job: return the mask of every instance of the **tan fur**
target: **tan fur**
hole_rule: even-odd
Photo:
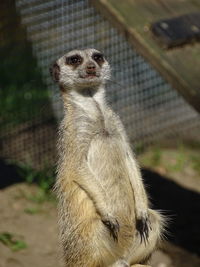
[[[61,230],[61,239],[64,251],[65,265],[71,267],[79,266],[86,267],[127,266],[144,262],[156,247],[160,239],[163,220],[158,212],[149,209],[148,199],[144,188],[140,172],[129,144],[122,124],[119,118],[108,106],[104,98],[104,84],[109,77],[110,70],[108,62],[101,58],[97,60],[93,53],[100,53],[93,49],[71,51],[56,62],[51,74],[57,73],[53,80],[58,80],[62,92],[65,114],[60,128],[58,145],[59,151],[59,158],[56,188],[59,201],[59,222]],[[137,229],[137,222],[142,222],[148,230],[146,234]],[[82,60],[70,59],[74,54],[80,56]],[[70,66],[69,62],[75,60],[76,64]]]

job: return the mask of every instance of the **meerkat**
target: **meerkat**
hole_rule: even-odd
[[[64,117],[60,127],[58,147],[59,155],[57,174],[56,189],[58,200],[59,219],[61,242],[63,247],[65,264],[66,267],[106,267],[139,266],[147,260],[160,241],[163,227],[163,218],[158,212],[150,209],[147,195],[144,188],[139,168],[131,149],[123,126],[119,118],[108,105],[105,99],[105,83],[110,77],[110,67],[102,53],[94,49],[86,49],[84,50],[73,50],[56,61],[50,69],[54,81],[58,83],[61,92],[64,108]]]

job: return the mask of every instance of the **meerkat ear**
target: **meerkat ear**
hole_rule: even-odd
[[[59,81],[60,69],[60,68],[57,63],[54,63],[50,68],[49,70],[52,77],[55,82],[58,82]]]

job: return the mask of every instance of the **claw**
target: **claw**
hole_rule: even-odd
[[[110,234],[117,243],[118,239],[118,234],[120,226],[119,225],[118,221],[115,219],[115,222],[113,222],[109,220],[102,220],[102,221],[107,228],[109,229],[110,233]]]
[[[144,242],[146,246],[147,245],[149,236],[149,232],[151,229],[150,221],[149,221],[148,217],[142,217],[141,219],[137,219],[136,224],[136,228],[139,233],[140,237],[140,241],[141,243]]]

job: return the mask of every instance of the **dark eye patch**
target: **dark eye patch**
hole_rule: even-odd
[[[74,55],[72,56],[66,57],[66,64],[69,65],[76,66],[80,65],[83,61],[83,59],[80,55],[76,54],[78,55]]]
[[[100,65],[104,62],[104,58],[103,54],[99,53],[94,53],[92,56],[93,60],[94,60]]]

